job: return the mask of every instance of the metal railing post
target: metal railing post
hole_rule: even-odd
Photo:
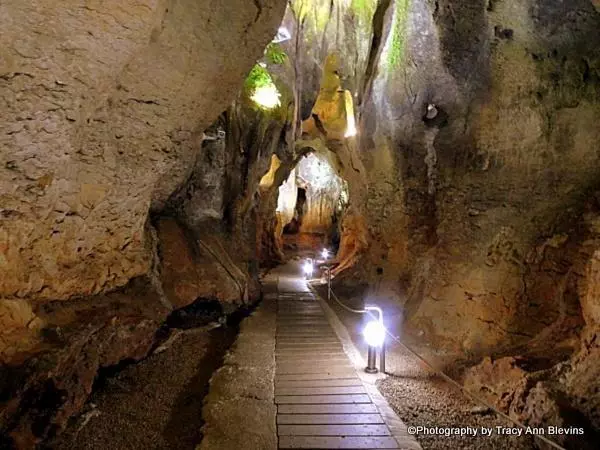
[[[372,346],[368,346],[368,350],[367,367],[365,368],[365,372],[372,374],[377,373],[378,371],[376,365],[376,348]]]

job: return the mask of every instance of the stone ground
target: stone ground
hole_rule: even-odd
[[[59,438],[45,445],[45,449],[67,450],[192,449],[202,439],[201,430],[202,424],[201,411],[211,375],[222,363],[223,355],[235,338],[235,330],[227,327],[214,328],[202,327],[186,330],[173,330],[170,339],[163,345],[164,351],[157,351],[141,363],[130,365],[113,376],[106,377],[92,395],[86,406],[87,412],[72,420],[69,426]]]

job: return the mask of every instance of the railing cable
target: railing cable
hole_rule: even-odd
[[[440,369],[436,367],[410,347],[404,343],[396,336],[391,333],[385,328],[386,334],[399,344],[403,348],[440,376],[445,380],[457,388],[466,396],[476,403],[484,405],[487,409],[492,411],[501,417],[526,431],[528,427],[519,421],[513,418],[501,411],[485,400],[477,396],[469,391],[456,381]],[[364,309],[354,309],[344,304],[333,291],[331,287],[331,283],[328,283],[328,290],[330,297],[334,299],[342,308],[350,312],[358,314],[368,314],[375,318],[374,314]],[[537,434],[533,434],[532,436],[539,439],[554,448],[561,450],[565,450],[565,448],[544,436]]]

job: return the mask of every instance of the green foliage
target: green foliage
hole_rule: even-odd
[[[371,20],[376,8],[377,0],[351,0],[351,9],[358,17],[366,22]]]
[[[297,21],[299,22],[303,21],[307,13],[308,13],[310,0],[291,0],[290,5],[291,9],[295,16]]]
[[[315,32],[320,33],[324,32],[329,21],[330,17],[330,0],[291,0],[289,3],[298,25],[299,23],[303,27],[310,22],[310,26]],[[368,2],[372,2],[377,0],[362,0]]]
[[[250,96],[257,88],[262,87],[273,85],[273,80],[267,69],[256,63],[245,80],[244,87]]]
[[[392,33],[390,45],[388,51],[388,69],[393,69],[398,67],[404,60],[406,47],[408,14],[410,4],[410,0],[395,0],[395,5],[393,21],[391,33]]]
[[[280,65],[285,63],[288,57],[282,47],[277,43],[270,42],[265,50],[265,56],[268,62],[272,64],[276,64]]]

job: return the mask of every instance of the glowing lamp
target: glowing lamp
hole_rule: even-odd
[[[385,339],[385,329],[382,323],[378,321],[370,321],[365,327],[363,331],[363,335],[368,345],[372,347],[381,347]]]
[[[385,372],[385,340],[386,330],[383,321],[383,313],[382,309],[376,306],[365,305],[365,312],[375,311],[378,315],[378,319],[370,321],[363,330],[363,335],[368,345],[367,366],[364,370],[368,373],[377,373],[376,363],[377,349],[380,348],[380,368],[382,372]]]
[[[267,85],[256,88],[251,98],[256,104],[266,109],[271,109],[280,106],[280,94],[277,89],[274,85]]]
[[[306,261],[303,266],[303,271],[306,277],[312,277],[312,276],[314,269],[312,262],[308,261]]]
[[[329,257],[329,253],[328,249],[323,249],[321,253],[321,255],[323,259],[327,259]]]

